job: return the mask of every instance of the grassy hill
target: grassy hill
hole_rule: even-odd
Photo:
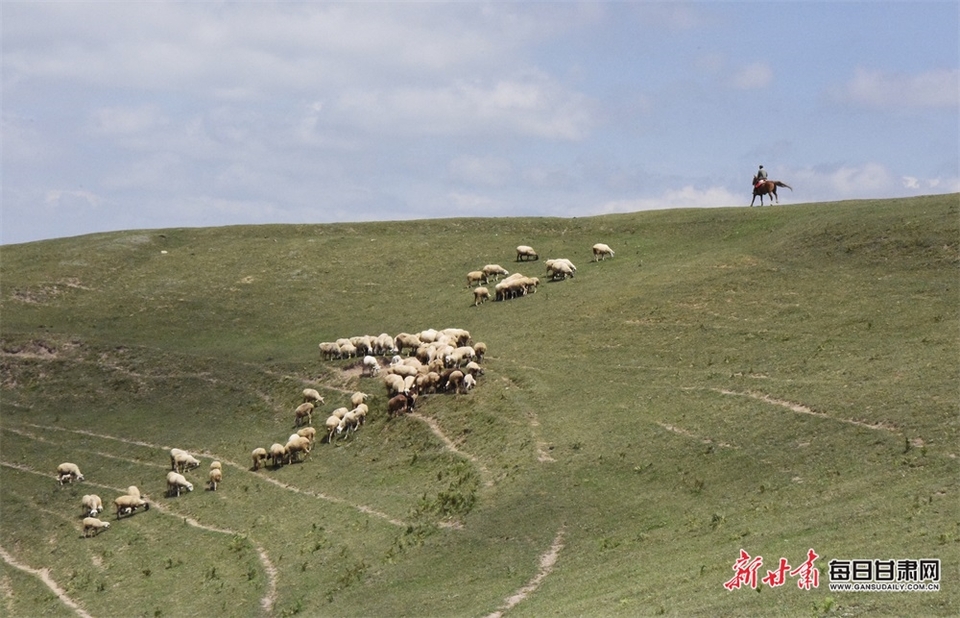
[[[2,349],[0,436],[0,606],[9,615],[75,615],[69,601],[95,616],[279,615],[438,616],[652,615],[960,615],[960,482],[958,414],[958,288],[960,199],[946,196],[743,209],[673,210],[581,218],[462,219],[356,224],[250,226],[117,232],[3,247],[0,261]],[[472,393],[424,395],[414,416],[387,419],[385,391],[378,379],[360,376],[356,360],[323,361],[316,344],[344,336],[462,327],[489,347],[484,376]],[[317,387],[327,398],[315,426],[356,389],[373,394],[368,424],[347,439],[316,446],[304,463],[251,472],[250,451],[286,439],[304,386]],[[830,592],[829,560],[940,558],[940,592]],[[803,591],[792,576],[780,587],[724,589],[741,549],[763,558],[760,578],[783,557],[795,568],[815,549],[820,587]],[[464,275],[490,262],[543,279],[536,295],[474,307]],[[108,504],[131,483],[147,494],[154,508],[120,520],[95,538],[81,539],[80,496],[97,492]],[[164,497],[168,450],[175,445],[200,455],[204,465],[187,473],[197,489],[178,498]],[[548,283],[541,262],[515,263],[515,245],[531,244],[545,257],[568,257],[579,266],[575,279]],[[61,460],[78,463],[87,480],[59,489],[53,475]],[[218,492],[204,491],[207,463],[224,461],[224,482]],[[592,264],[590,246],[608,242],[617,257]],[[66,597],[61,601],[39,578],[43,568]]]

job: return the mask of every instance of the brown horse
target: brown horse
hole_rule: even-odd
[[[779,203],[777,192],[777,187],[786,187],[792,191],[792,187],[781,181],[777,181],[767,180],[763,182],[758,186],[757,183],[757,178],[755,175],[752,182],[753,190],[753,198],[750,205],[752,207],[757,196],[760,196],[761,202],[761,206],[763,206],[763,196],[768,194],[772,195],[771,199],[776,199],[776,203]]]

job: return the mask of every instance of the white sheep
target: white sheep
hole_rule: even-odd
[[[211,470],[216,469],[221,469],[222,471],[222,466],[221,462],[215,460],[210,463],[210,466],[209,466]]]
[[[66,482],[83,481],[84,477],[79,468],[75,463],[65,462],[58,465],[57,469],[58,483],[62,486]]]
[[[302,394],[304,399],[304,403],[310,403],[322,405],[324,404],[324,399],[316,389],[310,388],[304,388]]]
[[[462,384],[464,379],[464,373],[459,370],[455,370],[448,375],[447,388],[453,388],[456,392],[460,392],[462,388]]]
[[[101,499],[98,495],[92,494],[82,496],[81,503],[84,513],[89,517],[94,517],[99,513],[103,511],[103,507]]]
[[[139,498],[141,497],[141,493],[138,487],[132,485],[127,488],[127,494],[134,497]]]
[[[387,374],[383,379],[389,397],[403,393],[405,388],[403,377],[395,374]]]
[[[334,342],[320,342],[319,348],[323,357],[328,360],[340,357],[340,350],[339,345]]]
[[[474,306],[478,306],[480,304],[487,301],[490,297],[489,288],[480,286],[473,290],[474,298]]]
[[[252,452],[253,471],[259,470],[262,463],[267,459],[268,455],[267,450],[262,447],[257,447]]]
[[[529,259],[537,260],[539,257],[536,251],[532,247],[524,245],[521,245],[516,247],[517,255],[517,262]]]
[[[498,281],[501,276],[507,276],[511,273],[504,268],[497,264],[488,264],[483,267],[482,271],[486,276],[489,281],[490,276],[495,276]]]
[[[351,411],[357,419],[358,425],[364,425],[366,416],[369,410],[368,406],[364,403],[360,403]]]
[[[306,402],[299,405],[295,410],[295,426],[299,427],[303,424],[312,425],[312,413],[314,409],[314,403]]]
[[[358,356],[358,349],[353,343],[348,340],[344,343],[339,345],[341,358],[350,358]]]
[[[200,466],[200,461],[187,452],[178,448],[174,448],[170,450],[171,462],[171,470],[179,472],[183,472]]]
[[[376,338],[374,346],[375,352],[380,355],[386,356],[387,355],[395,354],[397,351],[394,344],[394,338],[386,333],[382,333]]]
[[[315,440],[316,430],[314,427],[306,427],[297,431],[297,435],[302,437],[306,437],[311,443]]]
[[[167,496],[174,494],[179,497],[181,493],[181,489],[185,489],[189,492],[193,492],[193,484],[188,481],[183,475],[174,471],[169,471],[166,478],[167,482]]]
[[[116,498],[114,502],[116,509],[116,516],[119,520],[121,516],[135,512],[137,508],[143,507],[145,510],[149,510],[149,503],[139,496],[125,494]]]
[[[399,333],[394,339],[394,346],[396,349],[398,354],[402,354],[404,349],[415,350],[420,346],[421,342],[418,335],[406,333]]]
[[[344,416],[342,420],[343,424],[343,430],[347,435],[353,429],[354,433],[359,426],[359,420],[356,414],[353,410],[349,410]]]
[[[484,272],[480,271],[471,271],[467,273],[467,287],[471,287],[475,286],[479,284],[483,284],[487,283],[487,276]]]
[[[325,420],[325,425],[327,432],[327,444],[332,443],[332,438],[335,432],[339,434],[342,430],[343,426],[342,418],[332,415]]]
[[[222,482],[222,470],[218,468],[210,469],[209,476],[210,490],[217,491],[218,484]]]
[[[592,246],[593,257],[594,255],[593,261],[605,260],[607,256],[614,257],[614,251],[606,244],[602,243],[598,243]]]
[[[366,375],[375,376],[379,375],[381,367],[377,358],[371,355],[368,355],[363,357],[363,373]]]
[[[468,373],[464,375],[462,384],[463,388],[463,392],[467,392],[476,386],[476,379],[472,374]]]
[[[102,521],[92,516],[83,518],[83,536],[86,537],[90,536],[91,531],[94,536],[99,534],[100,531],[111,527],[109,522]]]
[[[568,276],[573,278],[576,271],[576,267],[568,259],[562,258],[560,259],[550,259],[545,262],[547,274],[554,280],[563,280]]]
[[[369,396],[368,394],[359,391],[355,391],[351,396],[351,404],[355,407],[363,403],[365,403]]]
[[[269,452],[274,468],[276,468],[283,465],[286,454],[286,450],[285,446],[275,442],[270,448]]]
[[[483,342],[476,342],[473,346],[476,356],[477,361],[481,362],[483,358],[487,351],[487,345]]]
[[[484,371],[482,367],[475,361],[470,361],[465,365],[464,370],[464,374],[469,374],[475,376],[483,375]]]

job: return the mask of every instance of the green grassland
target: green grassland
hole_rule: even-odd
[[[960,428],[958,424],[960,199],[946,196],[736,209],[691,209],[577,218],[473,219],[128,231],[5,246],[0,261],[0,509],[0,613],[28,616],[76,614],[39,579],[42,568],[69,599],[92,616],[487,616],[777,615],[952,616],[960,614]],[[323,361],[316,344],[341,337],[463,327],[490,349],[477,388],[468,394],[425,395],[415,415],[387,419],[385,391],[378,379],[360,376],[356,360]],[[368,424],[345,440],[317,444],[303,463],[251,471],[250,451],[287,439],[303,387],[317,387],[327,398],[314,426],[358,389],[372,394]],[[940,592],[831,592],[827,585],[830,559],[941,559]],[[763,558],[761,577],[784,557],[796,568],[814,548],[820,587],[803,591],[793,577],[780,587],[725,589],[741,549]],[[490,262],[542,279],[536,295],[474,307],[464,275]],[[130,484],[139,485],[154,507],[119,520],[96,537],[82,538],[80,496],[97,492],[108,504]],[[197,489],[178,498],[164,496],[170,446],[198,453],[204,465],[186,473]],[[515,245],[531,244],[545,257],[568,257],[579,266],[575,279],[547,282],[542,262],[515,263]],[[87,480],[60,488],[53,472],[62,460],[78,463]],[[204,490],[208,462],[224,461],[224,482],[217,492]],[[617,257],[591,263],[594,242],[609,243]],[[542,557],[553,547],[555,559],[539,578]],[[530,584],[522,601],[507,601]]]

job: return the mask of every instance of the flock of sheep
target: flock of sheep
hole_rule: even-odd
[[[182,449],[172,448],[170,452],[171,469],[167,474],[167,496],[180,495],[181,491],[192,491],[194,486],[182,473],[200,466],[200,461]],[[101,499],[97,494],[82,495],[81,504],[83,516],[83,537],[95,535],[110,527],[110,522],[100,520],[97,516],[105,510]],[[139,509],[149,510],[150,506],[137,486],[130,485],[125,493],[115,498],[114,503],[117,521],[126,515],[132,514]],[[57,479],[60,486],[69,483],[84,481],[85,477],[76,463],[64,462],[57,467]],[[210,488],[215,491],[222,480],[222,467],[219,461],[213,461],[210,465],[209,480]]]
[[[540,282],[539,278],[526,276],[519,273],[511,274],[498,264],[487,264],[480,270],[470,271],[467,275],[467,288],[473,288],[474,306],[478,306],[490,299],[490,290],[486,285],[492,280],[497,281],[494,290],[494,300],[500,301],[514,298],[536,292]],[[550,279],[555,281],[574,277],[577,269],[570,259],[563,258],[545,259],[546,272]],[[597,243],[592,247],[593,261],[599,261],[614,256],[614,251],[605,243]],[[539,260],[539,255],[532,247],[520,244],[517,248],[517,262]],[[500,280],[501,275],[504,279]]]

